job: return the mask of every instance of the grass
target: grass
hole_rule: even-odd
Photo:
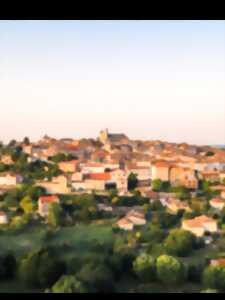
[[[66,227],[61,228],[54,233],[50,238],[44,239],[43,237],[45,230],[46,226],[43,224],[33,227],[31,227],[20,233],[9,233],[5,232],[0,235],[0,245],[1,243],[0,253],[2,253],[10,251],[14,253],[16,257],[20,257],[30,251],[34,250],[47,244],[53,246],[61,246],[65,243],[67,243],[71,252],[75,251],[82,254],[88,251],[90,246],[95,239],[101,243],[105,243],[109,242],[112,236],[112,229],[110,224],[82,224]]]
[[[4,253],[9,251],[13,253],[17,258],[21,258],[25,254],[37,249],[47,244],[56,247],[60,258],[67,262],[76,255],[82,256],[90,253],[90,248],[96,240],[101,243],[109,243],[112,237],[112,228],[110,224],[82,224],[69,227],[65,227],[61,228],[48,238],[43,238],[46,226],[44,224],[26,229],[23,233],[1,233],[0,238],[0,245],[1,243],[0,253]],[[18,293],[41,292],[37,290],[35,291],[28,288],[22,283],[15,279],[12,281],[0,281],[0,293]]]

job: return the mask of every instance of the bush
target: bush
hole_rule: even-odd
[[[184,278],[184,269],[182,264],[174,257],[166,255],[162,255],[157,258],[156,264],[157,276],[157,278],[162,282],[168,284],[173,284],[180,283]]]
[[[155,279],[156,272],[155,265],[155,261],[153,257],[146,253],[142,253],[137,257],[133,263],[133,268],[136,275],[142,280],[147,282]]]
[[[90,291],[93,292],[102,293],[106,293],[113,292],[114,290],[114,286],[113,275],[110,269],[105,265],[97,263],[97,264],[93,263],[89,263],[85,265],[81,268],[81,270],[77,273],[77,277],[80,281],[85,283]]]
[[[169,254],[175,255],[183,257],[189,255],[192,251],[196,242],[196,238],[191,232],[180,229],[173,229],[169,234],[164,243],[166,249]]]
[[[225,291],[225,267],[223,266],[215,266],[211,265],[206,268],[205,269],[203,273],[203,282],[207,289],[208,288],[217,289],[221,291]]]
[[[81,282],[77,280],[75,276],[69,275],[64,275],[52,286],[51,291],[53,293],[85,293],[86,291],[85,287],[84,286]]]

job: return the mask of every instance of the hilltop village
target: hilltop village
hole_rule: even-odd
[[[15,253],[15,247],[6,244],[1,251],[10,252],[15,261],[13,277],[38,289],[46,289],[50,292],[61,288],[66,280],[76,281],[76,289],[101,292],[111,288],[120,291],[124,288],[123,281],[118,274],[121,271],[126,278],[126,272],[132,277],[131,282],[138,281],[137,288],[143,290],[157,288],[163,283],[181,286],[179,282],[183,277],[184,290],[189,288],[184,283],[191,282],[194,290],[212,289],[218,291],[225,290],[225,279],[210,280],[216,276],[216,270],[225,274],[225,149],[209,146],[200,146],[183,143],[179,144],[161,141],[141,140],[132,140],[123,133],[111,133],[106,129],[101,131],[96,139],[81,139],[77,140],[68,138],[58,139],[47,136],[36,142],[31,142],[27,137],[21,142],[13,140],[6,145],[0,144],[0,241],[6,241],[5,235],[17,237],[37,228],[43,232],[43,241],[36,244],[51,248],[34,251],[30,242]],[[110,276],[93,281],[96,274],[92,276],[93,266],[87,272],[87,264],[82,261],[80,269],[69,271],[65,265],[63,271],[58,269],[54,276],[48,275],[44,283],[38,277],[29,282],[29,266],[25,263],[30,259],[22,251],[40,255],[40,251],[47,251],[51,257],[56,252],[51,249],[63,247],[63,252],[74,252],[78,242],[72,242],[73,235],[79,226],[84,232],[82,238],[86,238],[92,230],[106,230],[106,235],[111,237],[112,256],[120,253],[121,259],[117,266],[109,267],[110,263],[95,262],[96,266],[109,269]],[[96,244],[103,254],[105,242],[101,240],[105,233],[98,233],[93,240],[89,241],[92,246]],[[63,241],[57,246],[53,242],[59,235]],[[62,230],[72,230],[67,238],[63,235]],[[189,265],[187,257],[201,257],[199,261],[194,258]],[[74,264],[63,261],[70,267]],[[177,268],[171,270],[176,262]],[[170,278],[170,271],[174,279]],[[154,284],[148,287],[149,282]]]

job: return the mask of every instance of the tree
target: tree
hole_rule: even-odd
[[[225,267],[223,266],[218,266],[208,265],[210,266],[206,267],[203,273],[203,281],[204,285],[208,288],[217,289],[221,291],[225,291]]]
[[[139,278],[144,281],[150,281],[155,279],[156,272],[155,267],[155,262],[154,258],[150,255],[146,253],[142,253],[137,257],[133,263],[133,267],[134,271]]]
[[[163,186],[163,181],[159,179],[156,179],[152,181],[152,187],[153,191],[160,192],[162,190]]]
[[[215,153],[211,151],[207,151],[205,155],[206,156],[214,156],[215,154]]]
[[[0,172],[4,172],[4,171],[8,170],[8,166],[1,162],[0,163]]]
[[[47,219],[49,224],[56,227],[59,226],[63,225],[65,217],[65,214],[62,208],[59,203],[50,203],[49,206],[48,213],[48,217]]]
[[[58,163],[62,161],[66,161],[66,154],[62,153],[57,153],[57,154],[51,157],[51,160],[56,163]]]
[[[128,177],[128,188],[129,192],[131,190],[133,190],[137,187],[138,183],[137,175],[131,172]]]
[[[183,257],[189,255],[193,249],[195,244],[196,238],[191,232],[185,230],[179,229],[172,229],[164,242],[165,248],[169,254],[175,255]]]
[[[77,278],[82,282],[84,282],[89,288],[91,292],[106,293],[113,292],[114,288],[113,275],[111,271],[106,265],[92,262],[85,264],[77,274]]]
[[[184,270],[182,264],[175,257],[166,255],[162,255],[157,258],[156,263],[157,276],[159,280],[166,284],[170,284],[179,283],[184,277]]]
[[[140,239],[141,242],[147,242],[152,241],[150,242],[155,243],[162,242],[165,237],[166,233],[165,230],[162,229],[158,226],[154,224],[150,224],[150,225],[147,229],[143,230],[142,235]]]
[[[23,142],[25,145],[30,145],[30,141],[28,137],[24,137]]]
[[[8,253],[5,255],[0,256],[0,279],[6,280],[11,279],[13,278],[16,270],[16,260],[14,256],[10,253]]]
[[[75,278],[77,277],[70,275],[62,275],[59,280],[52,286],[51,291],[53,293],[85,293],[86,291],[86,289],[82,283]]]
[[[61,275],[65,272],[65,266],[62,262],[57,261],[53,253],[46,248],[44,248],[37,251],[31,252],[24,258],[22,260],[20,264],[18,272],[20,279],[30,286],[35,287],[41,287],[45,288],[50,286],[58,280]]]
[[[24,211],[26,213],[31,213],[35,212],[36,208],[37,210],[37,205],[33,202],[30,196],[27,196],[23,198],[20,202],[20,206]]]

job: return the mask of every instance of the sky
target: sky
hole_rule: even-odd
[[[25,136],[29,136],[31,140],[38,140],[45,134],[58,138],[82,138],[97,137],[101,129],[108,128],[110,132],[122,132],[134,139],[154,139],[173,142],[185,142],[193,144],[225,144],[225,21],[21,21],[0,21],[0,140],[7,142],[14,138],[20,140]]]

